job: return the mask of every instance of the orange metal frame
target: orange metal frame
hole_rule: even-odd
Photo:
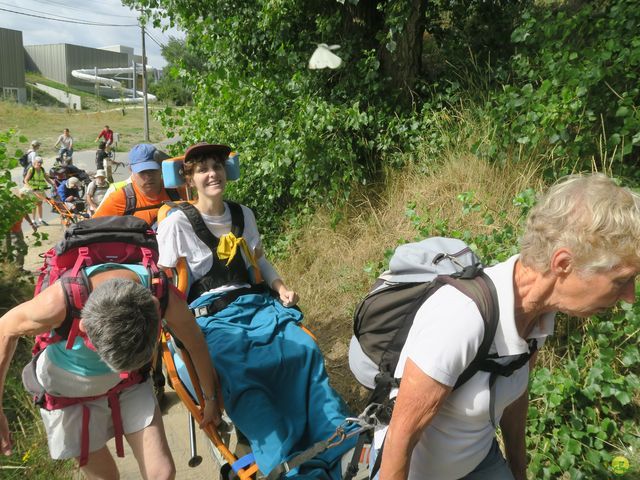
[[[60,215],[62,224],[66,227],[73,223],[76,223],[83,218],[77,215],[71,211],[65,206],[63,202],[59,202],[44,195],[34,192],[34,195],[39,199],[45,202],[55,209],[58,214]]]
[[[200,422],[202,418],[202,414],[200,406],[204,404],[204,399],[202,391],[197,380],[197,376],[195,369],[187,352],[181,350],[182,357],[195,390],[197,400],[197,404],[178,375],[173,356],[168,344],[170,337],[168,332],[163,331],[161,339],[162,343],[163,360],[170,382],[178,396],[196,421]],[[237,461],[238,459],[223,442],[215,427],[210,423],[202,429],[225,460],[231,465]],[[258,465],[254,462],[246,468],[240,469],[237,473],[238,478],[242,480],[253,480],[258,470]]]

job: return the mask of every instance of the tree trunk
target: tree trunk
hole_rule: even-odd
[[[380,45],[380,57],[383,74],[390,79],[392,88],[400,93],[406,102],[410,105],[413,94],[413,89],[421,71],[422,44],[425,27],[425,10],[426,4],[425,0],[409,0],[411,5],[409,14],[403,29],[395,35],[396,46],[394,51],[390,52],[386,45]]]

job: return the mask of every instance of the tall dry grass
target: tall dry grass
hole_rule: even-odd
[[[352,315],[355,307],[371,286],[377,272],[367,273],[367,266],[383,261],[385,250],[395,248],[399,243],[416,240],[417,231],[405,213],[409,203],[416,203],[416,209],[422,218],[447,218],[451,228],[477,231],[488,228],[500,228],[500,223],[486,227],[481,218],[463,214],[461,204],[455,197],[464,191],[475,191],[477,199],[492,209],[509,212],[505,220],[515,222],[520,211],[511,203],[514,196],[529,187],[539,188],[542,182],[533,163],[519,162],[497,167],[469,153],[462,143],[459,149],[446,149],[440,158],[428,158],[423,151],[409,167],[401,171],[388,171],[381,183],[357,190],[342,211],[342,220],[333,228],[335,212],[325,210],[318,211],[295,242],[286,261],[277,262],[277,267],[283,277],[300,295],[302,309],[311,328],[317,332],[333,385],[354,409],[360,409],[366,396],[366,391],[357,385],[348,368],[347,352],[352,330]]]

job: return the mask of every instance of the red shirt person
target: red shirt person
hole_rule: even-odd
[[[99,141],[101,137],[102,138],[104,139],[106,146],[109,146],[113,144],[114,137],[114,133],[107,124],[103,128],[96,139],[96,141]]]

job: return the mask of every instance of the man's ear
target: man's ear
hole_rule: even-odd
[[[553,273],[559,276],[564,276],[571,272],[575,268],[574,263],[574,256],[572,252],[567,247],[562,247],[555,251],[552,255],[550,263],[550,268]]]
[[[78,323],[78,327],[81,332],[86,334],[86,329],[84,323],[82,319],[80,319]]]

